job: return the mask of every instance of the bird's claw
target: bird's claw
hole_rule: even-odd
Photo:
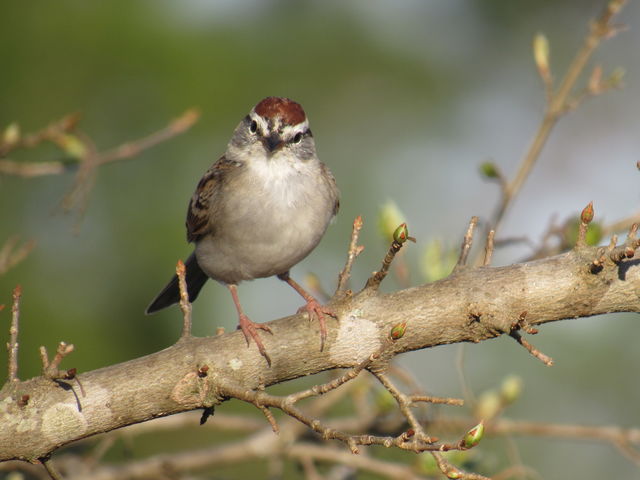
[[[307,300],[307,303],[298,310],[298,313],[307,313],[309,317],[309,320],[317,319],[319,325],[320,335],[320,351],[323,351],[327,335],[327,329],[325,315],[328,315],[337,319],[337,314],[330,308],[322,305],[315,299]]]
[[[245,337],[248,346],[249,348],[251,339],[253,339],[260,353],[266,360],[269,366],[271,366],[271,360],[257,332],[258,329],[266,331],[273,335],[273,333],[269,326],[251,321],[246,315],[240,315],[239,320],[238,329],[241,329]]]

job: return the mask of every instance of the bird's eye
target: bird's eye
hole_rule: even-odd
[[[296,134],[293,139],[293,143],[300,143],[302,139],[302,135],[300,132]]]
[[[252,133],[256,133],[258,128],[258,125],[256,121],[255,120],[251,122],[250,127],[250,132]]]

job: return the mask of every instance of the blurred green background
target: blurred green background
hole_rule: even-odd
[[[426,244],[435,238],[457,246],[472,214],[488,219],[500,195],[496,186],[481,179],[477,165],[491,158],[511,177],[542,118],[544,94],[532,61],[531,40],[538,30],[550,38],[553,70],[558,79],[580,44],[588,21],[600,11],[603,1],[360,1],[112,1],[108,2],[4,0],[0,5],[0,129],[15,121],[26,131],[34,131],[69,112],[82,111],[81,129],[103,150],[156,131],[189,107],[198,106],[203,116],[193,129],[130,160],[101,167],[80,229],[74,229],[78,216],[62,214],[56,206],[73,183],[73,174],[32,179],[0,177],[0,244],[15,233],[38,244],[27,260],[0,278],[0,303],[11,304],[11,290],[18,282],[24,287],[20,336],[20,374],[24,378],[38,374],[38,345],[53,349],[60,339],[76,345],[76,351],[63,365],[85,371],[154,352],[175,342],[181,325],[177,307],[148,318],[142,311],[172,273],[176,260],[189,254],[183,225],[187,202],[202,173],[222,153],[235,125],[259,99],[268,95],[288,96],[300,102],[308,113],[321,158],[335,174],[342,194],[342,210],[317,250],[291,272],[298,280],[313,271],[330,291],[345,257],[352,219],[360,213],[366,220],[361,241],[367,248],[354,267],[354,287],[362,284],[387,250],[376,226],[379,207],[390,198],[401,208],[418,243],[409,246],[408,261],[418,265]],[[640,142],[637,113],[640,109],[638,3],[633,1],[619,17],[631,30],[603,44],[594,58],[608,72],[619,66],[626,68],[625,88],[591,100],[559,123],[530,179],[506,219],[501,235],[540,239],[553,215],[563,220],[594,200],[597,219],[611,222],[638,212]],[[554,358],[556,365],[548,370],[507,337],[464,348],[468,384],[476,393],[499,384],[506,375],[516,372],[526,384],[523,398],[507,412],[508,417],[535,421],[637,427],[640,423],[636,315],[622,314],[545,326],[535,340],[536,346]],[[638,468],[609,445],[554,439],[514,439],[521,461],[537,470],[542,478],[637,478]],[[399,362],[418,376],[431,393],[449,396],[462,395],[455,362],[461,347],[453,345],[405,355]],[[292,314],[301,300],[276,278],[241,285],[240,294],[249,317],[261,321]],[[195,335],[211,335],[218,325],[233,330],[237,319],[227,291],[211,281],[194,307]],[[45,147],[11,154],[12,160],[39,161],[59,159],[59,151]],[[502,440],[483,451],[498,471],[505,451],[514,448]],[[525,246],[498,251],[496,264],[509,264],[530,253]],[[418,266],[412,267],[412,284],[424,283]],[[6,309],[0,316],[5,333],[10,316]],[[0,354],[0,368],[6,370],[6,357]],[[399,288],[390,281],[384,288]]]

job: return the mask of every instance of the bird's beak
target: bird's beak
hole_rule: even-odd
[[[281,138],[278,134],[275,133],[271,135],[262,139],[263,144],[266,149],[270,152],[274,152],[282,146],[283,142]]]

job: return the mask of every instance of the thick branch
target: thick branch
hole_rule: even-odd
[[[185,338],[163,351],[127,362],[78,375],[86,394],[81,396],[75,384],[40,377],[4,386],[0,393],[0,460],[41,458],[62,445],[105,431],[184,411],[214,406],[226,400],[240,386],[249,391],[329,369],[356,366],[373,354],[386,342],[390,345],[369,369],[383,372],[390,357],[402,352],[457,342],[478,342],[508,333],[525,311],[528,325],[613,312],[640,312],[640,261],[637,256],[615,264],[608,258],[598,273],[591,273],[590,265],[597,256],[597,248],[582,248],[565,254],[533,262],[497,268],[487,267],[469,268],[437,282],[388,294],[368,290],[333,304],[340,321],[329,320],[329,334],[324,353],[317,348],[317,324],[308,322],[302,314],[269,322],[274,335],[265,337],[265,346],[272,358],[272,367],[268,367],[256,348],[248,348],[241,331],[208,338]],[[391,329],[400,322],[407,322],[405,336],[388,343]],[[23,395],[30,395],[28,404],[18,402]]]

